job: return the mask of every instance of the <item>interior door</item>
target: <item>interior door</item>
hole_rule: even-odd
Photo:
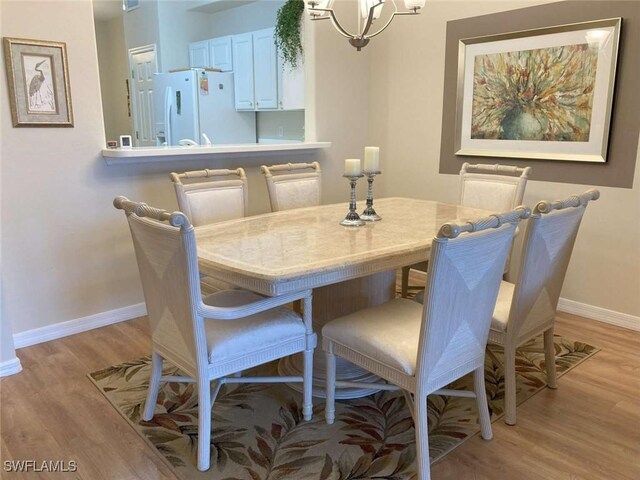
[[[153,76],[157,71],[156,45],[154,44],[141,47],[137,47],[129,50],[129,65],[132,105],[132,113],[134,129],[134,137],[133,142],[134,146],[156,146],[154,119]]]

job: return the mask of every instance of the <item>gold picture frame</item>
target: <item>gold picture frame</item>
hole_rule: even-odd
[[[14,127],[74,127],[66,49],[66,43],[5,37],[3,41],[4,53],[7,75],[10,107]]]
[[[459,40],[455,148],[455,155],[519,158],[590,162],[606,162],[622,18],[612,18]]]

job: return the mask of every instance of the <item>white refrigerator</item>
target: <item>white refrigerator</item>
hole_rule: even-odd
[[[157,144],[172,146],[183,144],[206,144],[208,138],[214,144],[256,143],[256,120],[254,112],[239,112],[235,111],[233,73],[208,72],[203,69],[191,69],[179,72],[154,74],[153,87],[155,118],[155,129]]]

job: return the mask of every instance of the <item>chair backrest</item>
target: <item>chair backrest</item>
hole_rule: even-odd
[[[321,177],[320,166],[316,161],[312,163],[292,163],[269,166],[262,165],[261,169],[266,179],[272,211],[279,211],[319,205],[321,198]]]
[[[420,388],[437,389],[482,364],[489,330],[505,263],[517,223],[531,214],[527,207],[519,207],[515,210],[499,215],[494,215],[476,222],[470,222],[464,225],[444,224],[437,237],[433,240],[427,277],[417,364],[417,375]]]
[[[130,228],[145,299],[153,344],[163,356],[168,355],[171,361],[191,374],[195,373],[198,357],[206,359],[207,349],[203,322],[199,321],[196,312],[196,299],[201,298],[194,230],[187,217],[181,212],[170,213],[144,204],[130,201],[124,197],[115,197],[114,206],[125,211]]]
[[[513,166],[497,165],[486,165],[482,164],[472,165],[465,162],[460,172],[460,204],[466,206],[485,209],[497,212],[504,212],[513,209],[522,203],[527,180],[531,169],[530,167],[521,168]],[[477,173],[468,172],[474,169]]]
[[[212,170],[208,169],[181,173],[171,173],[170,177],[174,184],[180,211],[186,215],[194,227],[212,223],[239,218],[246,216],[248,209],[248,199],[247,178],[242,167],[234,170],[222,169]]]
[[[582,218],[589,201],[598,199],[600,194],[597,190],[590,190],[580,195],[573,195],[565,200],[552,202],[542,201],[537,204],[528,223],[524,237],[518,272],[507,327],[507,335],[517,337],[532,331],[554,319],[565,275]]]

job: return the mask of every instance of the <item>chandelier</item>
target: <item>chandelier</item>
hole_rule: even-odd
[[[379,18],[384,6],[385,0],[359,0],[360,12],[358,19],[359,34],[354,34],[350,33],[342,27],[338,20],[332,7],[334,0],[307,0],[308,9],[312,21],[326,20],[330,19],[332,23],[339,33],[348,39],[349,43],[359,51],[369,43],[370,39],[382,33],[391,23],[395,16],[406,15],[416,15],[420,13],[420,9],[424,7],[426,0],[404,0],[406,11],[398,11],[395,0],[391,0],[394,10],[389,19],[381,28],[373,33],[369,33],[375,20]]]

